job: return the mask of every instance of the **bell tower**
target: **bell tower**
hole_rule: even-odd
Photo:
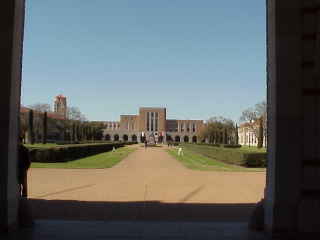
[[[59,95],[55,97],[54,106],[54,112],[62,116],[66,119],[67,117],[67,102],[66,97],[60,94],[61,95]]]

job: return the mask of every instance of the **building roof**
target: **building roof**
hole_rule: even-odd
[[[61,120],[65,120],[65,117],[61,115],[54,112],[47,112],[47,117],[53,119]],[[28,107],[21,106],[20,109],[20,113],[27,113],[32,109],[30,108],[26,108]],[[37,113],[41,113],[42,112],[36,111],[33,112]]]
[[[255,125],[258,125],[258,122],[257,121],[252,123],[248,122],[245,122],[240,124],[239,127],[239,128],[243,128],[248,127]]]
[[[63,98],[65,99],[66,97],[61,94],[57,96],[56,95],[56,99]]]

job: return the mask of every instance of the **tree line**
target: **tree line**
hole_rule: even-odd
[[[211,144],[232,144],[239,145],[239,127],[233,120],[220,116],[218,117],[212,117],[208,119],[204,127],[201,132],[200,136],[204,142],[207,138],[207,141]],[[246,127],[254,134],[258,141],[257,147],[262,149],[267,131],[267,107],[266,100],[258,103],[253,107],[248,108],[243,111],[240,119],[240,123],[246,123]]]
[[[72,143],[92,141],[102,140],[103,136],[103,124],[98,122],[88,122],[85,117],[78,108],[74,107],[68,109],[67,119],[57,119],[48,117],[48,110],[51,110],[45,104],[39,105],[31,106],[29,112],[20,114],[20,134],[26,143],[34,144],[35,143],[41,143],[45,144],[49,141],[58,142],[68,142]]]

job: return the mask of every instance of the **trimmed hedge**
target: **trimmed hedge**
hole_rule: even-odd
[[[243,146],[239,144],[224,144],[223,147],[226,148],[240,148]]]
[[[120,143],[107,143],[105,144],[84,144],[63,146],[48,148],[29,148],[29,152],[32,163],[33,162],[51,163],[58,162],[65,162],[70,161],[81,158],[86,157],[104,152],[111,151],[113,147],[118,148],[128,144]]]
[[[267,157],[267,153],[244,153],[243,157],[247,167],[266,167],[267,165],[267,160],[266,162]]]
[[[250,152],[243,150],[231,148],[216,147],[208,145],[200,144],[202,145],[196,144],[185,144],[185,147],[190,150],[210,158],[223,162],[230,164],[233,164],[245,167],[266,167],[267,152]]]

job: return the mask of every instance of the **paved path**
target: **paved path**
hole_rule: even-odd
[[[123,207],[127,212],[135,211],[137,205],[152,206],[159,211],[160,202],[165,207],[161,209],[176,208],[177,204],[184,203],[189,209],[196,206],[216,206],[228,208],[245,206],[252,210],[253,204],[260,200],[263,195],[263,191],[265,184],[265,172],[214,172],[189,170],[166,152],[164,148],[155,147],[146,149],[139,147],[137,151],[131,154],[116,166],[110,169],[83,170],[57,169],[31,169],[29,179],[30,198],[36,199],[33,205],[40,209],[46,200],[55,200],[74,212],[75,200],[85,203],[92,202],[91,210],[96,207],[97,211],[102,203],[117,203],[117,209]],[[208,208],[204,207],[196,210],[206,212]],[[85,206],[78,203],[77,207]]]

